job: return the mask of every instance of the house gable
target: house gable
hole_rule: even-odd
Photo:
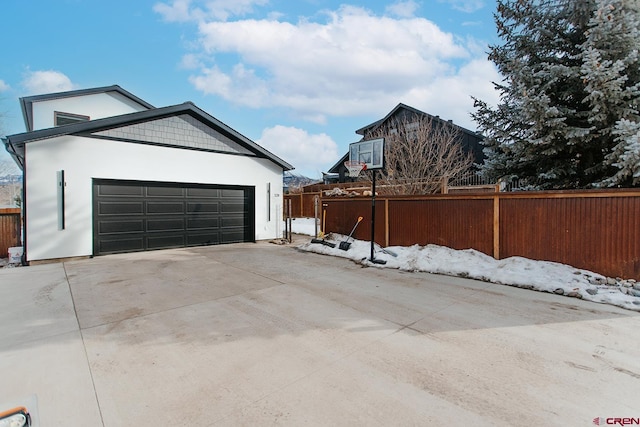
[[[64,135],[71,135],[120,140],[132,143],[166,145],[170,147],[237,154],[267,159],[285,170],[292,170],[293,166],[200,109],[190,102],[182,104],[67,125],[8,136],[3,139],[8,150],[22,169],[24,165],[25,144],[34,141],[52,138]],[[185,127],[191,134],[180,136],[176,126]],[[161,134],[162,130],[171,132],[171,138]],[[184,119],[188,115],[192,119]]]
[[[213,129],[201,121],[188,114],[181,114],[176,116],[172,116],[91,133],[91,136],[127,141],[146,142],[146,143],[212,151],[248,155],[256,155],[227,136]]]
[[[116,85],[111,86],[32,96],[20,98],[20,102],[27,132],[56,126],[54,118],[56,112],[77,115],[88,116],[91,120],[152,109],[152,105]]]
[[[460,136],[459,142],[465,152],[471,153],[476,164],[481,164],[484,160],[483,147],[481,143],[483,136],[478,133],[454,124],[451,120],[444,120],[437,116],[432,115],[402,103],[398,103],[385,117],[355,131],[358,134],[362,136],[362,140],[370,139],[376,130],[393,119],[402,120],[406,119],[410,121],[416,117],[424,117],[433,121],[434,126],[449,126],[454,128],[459,132]],[[340,182],[345,182],[348,176],[344,161],[348,159],[348,152],[335,164],[330,168],[328,172],[338,174]]]
[[[452,120],[445,120],[422,111],[402,103],[399,103],[396,107],[389,112],[385,117],[368,125],[356,130],[356,133],[366,138],[377,129],[392,119],[397,119],[401,120],[405,118],[420,117],[425,117],[435,121],[438,125],[446,125],[454,127],[462,133],[472,135],[477,138],[482,139],[480,135],[470,130],[454,124]]]

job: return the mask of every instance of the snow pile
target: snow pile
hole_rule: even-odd
[[[324,244],[307,242],[299,246],[301,250],[351,259],[364,265],[382,268],[393,268],[408,271],[424,272],[468,278],[584,299],[595,302],[609,304],[640,312],[640,284],[632,280],[619,281],[609,279],[599,274],[555,262],[530,260],[522,257],[514,257],[498,260],[473,249],[457,250],[435,245],[403,247],[398,246],[386,248],[375,245],[373,259],[387,262],[384,265],[370,262],[371,249],[370,242],[350,239],[351,245],[347,251],[340,249],[340,242],[347,241],[348,237],[343,235],[331,233],[325,237]],[[313,236],[313,220],[297,219],[292,227],[293,232],[305,231],[305,224],[311,223],[311,230],[306,226],[307,235]]]
[[[291,218],[291,224],[292,232],[298,234],[310,236],[315,236],[316,228],[314,222],[314,218]],[[318,221],[317,230],[320,231],[321,227],[320,221]],[[281,228],[284,229],[286,224],[283,221]]]

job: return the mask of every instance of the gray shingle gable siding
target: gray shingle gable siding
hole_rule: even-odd
[[[119,127],[93,133],[92,135],[127,140],[134,140],[157,144],[176,146],[213,151],[252,155],[251,151],[240,145],[221,133],[215,131],[200,121],[187,114],[183,114],[156,120]]]
[[[165,118],[184,115],[188,115],[236,143],[250,152],[253,156],[266,159],[281,167],[285,170],[292,170],[293,166],[202,110],[189,101],[182,104],[99,119],[73,124],[12,135],[2,139],[7,149],[16,160],[19,165],[23,168],[24,146],[29,142],[67,135],[91,136],[95,133],[142,123],[155,121]],[[128,142],[150,143],[143,141],[137,141],[133,139],[127,139]],[[172,141],[168,146],[181,147]],[[183,146],[185,148],[194,148]]]

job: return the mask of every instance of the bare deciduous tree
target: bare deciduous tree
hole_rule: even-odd
[[[460,143],[461,134],[457,127],[444,124],[427,116],[417,117],[392,119],[384,126],[373,132],[369,137],[370,139],[385,137],[385,159],[386,169],[384,173],[380,174],[381,186],[386,194],[428,194],[438,192],[442,185],[443,179],[453,179],[469,171],[473,163],[473,156],[469,153],[465,153]]]
[[[20,171],[10,158],[2,153],[0,156],[0,178],[2,178],[0,185],[0,206],[11,206],[16,205],[17,201],[16,198],[19,198],[21,191],[21,183],[17,182],[6,182],[6,176],[18,174]],[[0,144],[0,149],[3,148]]]
[[[11,206],[20,206],[21,202],[22,182],[12,182],[6,179],[9,175],[17,175],[21,173],[20,169],[18,167],[5,149],[4,143],[0,142],[0,178],[2,178],[2,182],[0,182],[0,205]],[[6,113],[0,111],[0,136],[4,137],[3,119],[6,115]]]
[[[8,153],[0,153],[0,177],[13,174],[19,174],[20,170],[14,162]],[[4,150],[4,147],[0,141],[0,150]]]

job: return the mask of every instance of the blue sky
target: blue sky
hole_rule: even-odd
[[[487,0],[418,0],[398,1],[356,0],[331,1],[315,0],[1,0],[0,9],[5,37],[0,65],[0,134],[20,133],[25,130],[17,98],[23,96],[116,84],[158,107],[190,101],[297,167],[295,173],[317,178],[347,152],[348,144],[360,138],[354,131],[381,118],[401,102],[474,130],[475,126],[468,114],[473,110],[472,95],[494,104],[497,99],[491,83],[500,79],[494,66],[486,59],[487,45],[498,42],[492,15],[496,2]]]

